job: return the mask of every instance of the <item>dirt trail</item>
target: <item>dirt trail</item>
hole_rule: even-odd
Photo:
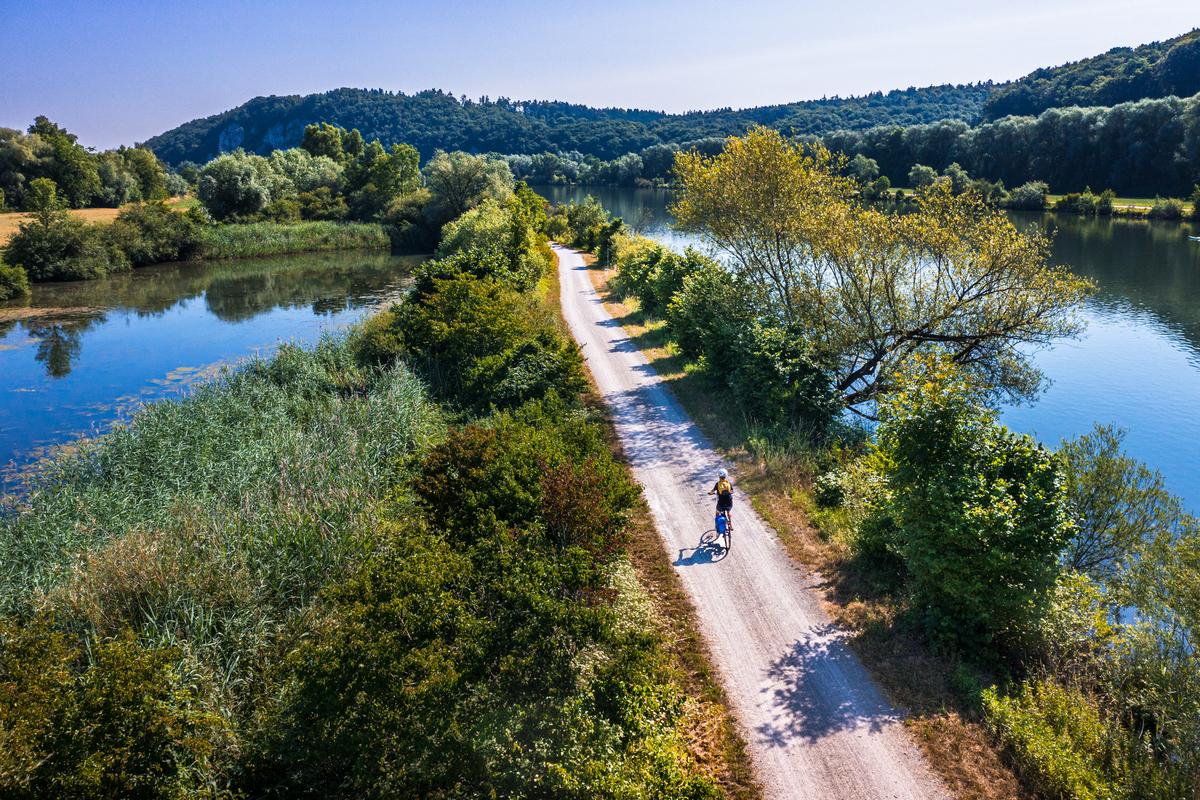
[[[910,741],[899,714],[880,693],[820,606],[815,577],[796,567],[773,532],[757,517],[744,494],[735,491],[734,542],[727,554],[716,548],[698,548],[701,535],[712,528],[713,500],[706,495],[722,462],[621,327],[605,310],[579,253],[557,247],[563,312],[607,404],[636,477],[642,485],[658,529],[693,604],[767,797],[854,800],[861,798],[947,798],[947,794]]]

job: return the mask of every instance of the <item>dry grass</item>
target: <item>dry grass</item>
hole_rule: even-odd
[[[21,223],[30,219],[33,215],[23,212],[0,213],[0,247],[4,246],[18,231]],[[107,224],[113,222],[121,210],[117,208],[88,208],[84,209],[73,209],[68,213],[87,222]],[[198,203],[194,198],[187,197],[169,199],[167,204],[177,210],[184,211]]]
[[[737,729],[706,644],[700,634],[694,610],[662,544],[648,507],[643,500],[635,511],[629,531],[629,556],[641,587],[651,604],[663,646],[672,661],[677,681],[687,695],[683,728],[688,749],[702,770],[716,782],[726,797],[753,800],[761,797],[761,790],[755,781],[746,745]],[[603,423],[610,448],[622,463],[627,463],[609,414],[589,373],[590,388],[584,402]],[[565,331],[567,325],[561,316],[558,273],[553,269],[538,288],[555,311]]]
[[[956,797],[971,800],[1032,797],[1005,762],[994,740],[971,709],[960,705],[950,679],[955,665],[931,652],[922,639],[898,620],[902,607],[897,599],[878,592],[869,575],[849,560],[847,552],[817,531],[806,512],[810,476],[801,468],[782,459],[755,459],[746,449],[739,418],[732,416],[704,376],[691,371],[668,343],[662,323],[645,319],[638,313],[636,301],[622,301],[607,291],[613,270],[600,267],[590,258],[592,279],[613,318],[618,319],[704,433],[729,458],[737,462],[740,485],[751,498],[756,510],[778,533],[793,559],[823,576],[824,607],[833,619],[851,634],[851,644],[866,667],[895,704],[909,712],[906,723],[929,762]]]

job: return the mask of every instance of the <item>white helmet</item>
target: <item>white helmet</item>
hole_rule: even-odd
[[[718,473],[720,478],[726,478],[728,473],[727,474],[727,469],[721,468]]]

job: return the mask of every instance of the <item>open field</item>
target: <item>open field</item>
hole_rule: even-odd
[[[31,214],[23,212],[0,213],[0,247],[6,244],[11,237],[16,234],[21,223],[31,218]],[[89,222],[98,223],[111,223],[120,212],[120,208],[87,208],[70,210],[71,215]],[[168,205],[181,211],[185,211],[198,205],[198,200],[193,197],[187,197],[173,198],[167,201]]]

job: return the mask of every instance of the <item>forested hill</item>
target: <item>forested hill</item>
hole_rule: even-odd
[[[378,90],[340,89],[320,94],[258,97],[230,111],[186,123],[145,142],[163,160],[173,164],[188,160],[201,163],[222,152],[240,147],[259,153],[299,144],[305,124],[324,121],[360,131],[366,139],[413,144],[426,159],[437,149],[524,154],[572,151],[609,159],[659,143],[681,143],[709,137],[739,134],[757,122],[794,134],[824,134],[836,130],[862,130],[881,125],[912,125],[950,119],[976,122],[992,84],[951,85],[873,93],[855,98],[831,98],[738,110],[727,109],[679,114],[623,109],[601,109],[559,102],[466,99],[434,89],[409,95]]]
[[[1140,99],[1172,96],[1187,97],[1200,92],[1200,28],[1178,37],[1132,48],[1124,47],[1115,48],[1103,54],[1055,67],[1039,69],[1014,82],[996,87],[984,105],[984,116],[989,120],[1011,115],[1034,115],[1051,108],[1073,106],[1109,106]]]

